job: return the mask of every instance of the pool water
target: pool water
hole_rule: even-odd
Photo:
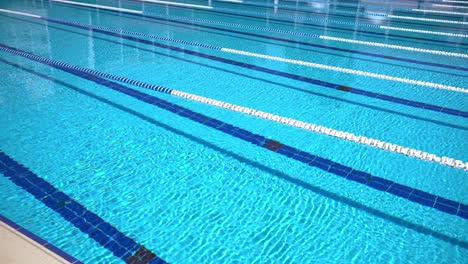
[[[0,47],[9,47],[0,51],[0,150],[123,234],[170,263],[468,263],[468,224],[467,217],[468,191],[467,170],[417,158],[167,94],[119,81],[112,81],[152,97],[139,98],[118,90],[101,78],[56,66],[62,62],[222,101],[458,160],[468,162],[468,101],[466,93],[468,86],[468,2],[414,1],[273,1],[245,0],[240,2],[184,0],[171,5],[134,1],[91,0],[78,2],[100,6],[37,0],[0,1],[0,9],[22,13],[0,12]],[[122,263],[126,260],[71,221],[14,180],[2,168],[0,213],[85,263]],[[170,111],[144,100],[154,97],[296,149],[358,171],[451,201],[459,206],[455,213],[415,201],[406,196],[375,188],[288,156],[225,131],[187,117],[182,109]],[[198,45],[193,42],[239,51],[267,55],[271,58],[231,53]],[[45,64],[14,53],[13,49],[52,60]],[[374,78],[361,72],[384,75],[392,78]],[[301,61],[307,64],[298,64],[270,57]],[[89,29],[93,26],[105,27],[102,31]],[[113,12],[108,7],[126,9]],[[329,66],[352,70],[345,72]],[[130,36],[129,31],[143,34]]]

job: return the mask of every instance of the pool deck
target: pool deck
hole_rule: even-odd
[[[0,218],[0,263],[17,264],[45,264],[78,263],[82,263],[62,252],[56,252],[58,249],[26,230],[20,227],[14,226]]]

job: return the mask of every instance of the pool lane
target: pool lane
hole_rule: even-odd
[[[188,109],[161,99],[102,78],[78,69],[71,69],[66,67],[65,63],[56,62],[29,53],[23,57],[63,71],[96,83],[127,95],[141,101],[158,107],[235,137],[255,145],[308,165],[308,166],[315,167],[351,181],[365,185],[376,190],[383,191],[419,204],[425,206],[466,219],[468,219],[468,206],[464,204],[438,196],[379,177],[352,168],[312,154],[308,153],[266,137],[262,136]],[[21,56],[19,52],[27,53],[16,49],[16,51],[3,48],[4,51]]]

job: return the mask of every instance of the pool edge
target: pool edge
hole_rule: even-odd
[[[16,223],[10,219],[0,214],[0,230],[13,236],[17,237],[17,238],[22,241],[18,241],[21,245],[25,245],[27,247],[32,246],[38,250],[33,250],[39,253],[34,255],[43,255],[44,254],[57,261],[54,263],[62,263],[81,264],[82,262],[65,252],[38,236]],[[7,247],[6,247],[8,251],[12,247]],[[10,242],[9,240],[4,242]]]

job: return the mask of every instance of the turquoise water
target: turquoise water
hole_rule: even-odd
[[[11,54],[0,52],[1,150],[170,263],[432,263],[466,263],[468,256],[468,225],[466,220],[348,180],[280,155],[81,78]],[[0,14],[0,43],[44,57],[172,88],[421,150],[466,161],[468,157],[468,127],[465,118],[403,105],[336,90],[124,39],[17,15]],[[466,71],[387,59],[314,47],[195,26],[202,25],[347,49],[452,66],[468,67],[468,59],[324,40],[301,36],[236,28],[217,24],[196,22],[186,25],[95,9],[42,1],[2,1],[0,7],[66,21],[103,26],[299,60],[417,80],[467,88],[468,80]],[[408,157],[167,95],[133,87],[147,93],[338,163],[464,204],[468,203],[466,171]],[[325,16],[303,12],[268,9],[257,6],[212,1],[213,13],[202,9],[170,7],[126,1],[87,1],[95,4],[141,10],[147,14],[168,16],[173,19],[192,18],[434,50],[468,54],[467,38],[395,31],[328,23],[326,27],[311,27],[300,21],[289,23],[272,20],[294,15],[369,25],[380,25],[364,16],[343,17],[344,11],[373,10],[371,5],[351,1],[344,7],[319,1],[310,4],[280,1],[281,6],[325,12]],[[120,263],[119,259],[5,177],[0,177],[2,201],[0,212],[85,263]],[[364,90],[468,112],[466,94],[237,55],[170,42],[160,43]],[[467,35],[466,25],[436,23],[393,19],[382,23],[390,26]],[[389,14],[466,22],[466,17],[443,14],[409,13],[382,8]],[[246,1],[247,4],[275,4],[271,1]],[[207,1],[182,1],[194,5],[208,5]],[[246,17],[248,12],[265,13],[257,18]],[[356,30],[388,33],[383,35],[369,35]],[[403,2],[410,8],[421,8],[415,3]],[[407,38],[391,37],[387,34],[398,34]],[[347,30],[331,29],[327,26],[339,27]]]

